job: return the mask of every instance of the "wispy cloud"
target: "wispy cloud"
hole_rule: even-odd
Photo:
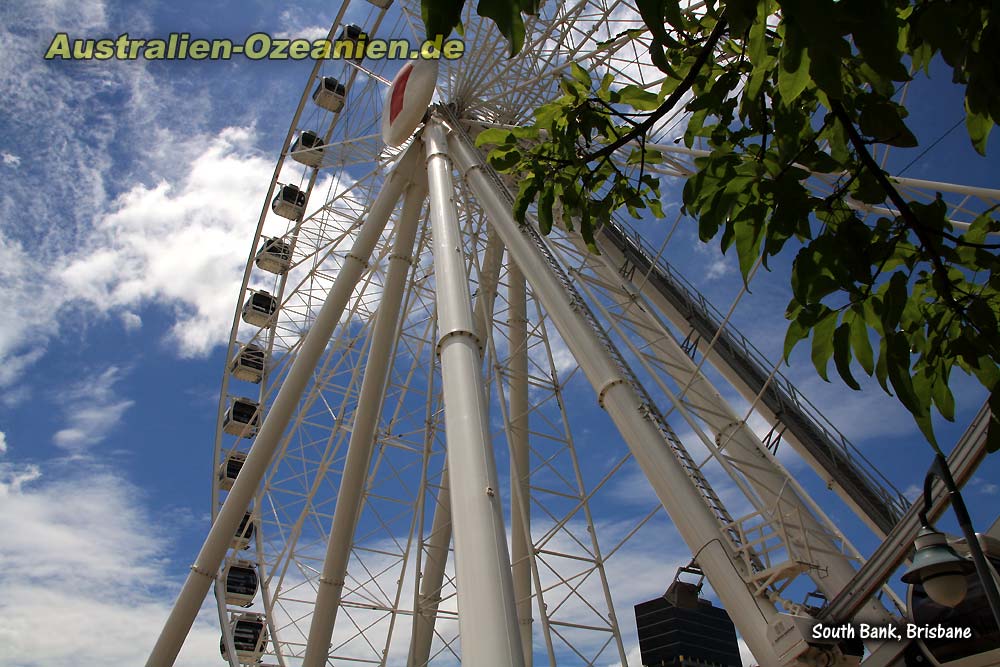
[[[0,544],[0,615],[6,620],[0,627],[0,664],[22,667],[39,667],[58,664],[97,664],[120,667],[142,664],[168,612],[176,590],[176,581],[165,574],[163,552],[171,538],[143,508],[139,492],[118,477],[104,473],[90,474],[77,479],[46,482],[36,466],[16,470],[0,467],[0,531],[5,537]],[[213,627],[210,614],[200,615],[176,664],[203,667],[211,655],[218,656],[218,630]]]
[[[108,435],[120,422],[126,410],[133,405],[134,401],[121,399],[116,393],[114,387],[124,374],[119,368],[112,366],[93,379],[83,381],[72,387],[59,397],[64,403],[67,423],[66,427],[56,432],[53,437],[53,442],[58,446],[75,454],[80,454],[88,447],[105,439]]]
[[[187,94],[184,115],[168,107],[174,95],[170,79],[154,79],[145,61],[73,63],[43,60],[38,53],[59,30],[83,37],[150,30],[149,18],[138,9],[110,5],[102,0],[74,3],[56,0],[39,4],[8,3],[0,7],[0,41],[4,46],[0,77],[7,92],[0,132],[31,147],[31,160],[19,146],[2,146],[0,162],[18,172],[0,195],[0,309],[9,315],[0,331],[0,387],[10,387],[43,356],[49,341],[65,330],[68,312],[78,319],[119,317],[127,332],[141,326],[140,307],[151,303],[175,310],[177,324],[170,333],[183,354],[201,353],[225,339],[247,243],[272,166],[248,154],[254,137],[246,128],[211,137],[203,133],[209,108],[197,95]],[[22,385],[2,399],[8,405],[27,396]]]
[[[227,338],[243,266],[250,250],[247,239],[252,237],[252,223],[259,211],[261,192],[270,180],[271,162],[243,148],[254,143],[255,135],[251,128],[228,128],[212,139],[199,142],[200,152],[191,157],[189,173],[179,182],[162,181],[151,187],[138,183],[116,200],[112,210],[98,225],[88,244],[98,250],[75,255],[58,275],[66,290],[104,310],[133,309],[151,303],[174,308],[176,322],[170,333],[180,354],[188,356],[203,354]]]
[[[702,275],[706,280],[716,280],[728,276],[733,272],[734,268],[732,257],[727,258],[721,251],[717,243],[712,241],[706,243],[695,239],[692,246],[696,254],[704,258],[703,272]]]
[[[987,481],[980,476],[975,476],[970,482],[970,486],[975,489],[976,492],[980,494],[992,496],[1000,493],[1000,486],[996,483]]]
[[[306,12],[299,8],[289,8],[281,12],[278,23],[279,29],[275,36],[290,39],[305,39],[311,41],[327,37],[330,29],[330,20],[322,20],[327,17],[317,17],[314,12]]]
[[[130,333],[141,329],[142,325],[142,320],[140,316],[135,313],[128,311],[126,311],[121,314],[120,318],[126,331]]]

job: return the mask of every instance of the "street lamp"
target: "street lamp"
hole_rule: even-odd
[[[996,624],[1000,629],[1000,593],[972,525],[966,506],[943,455],[938,452],[924,480],[923,507],[919,515],[922,527],[915,540],[914,545],[916,550],[911,567],[901,579],[906,584],[922,584],[928,596],[935,602],[952,608],[961,602],[966,592],[965,576],[975,571],[979,576]],[[927,516],[931,509],[932,485],[935,477],[940,478],[948,490],[953,508],[972,555],[972,563],[956,554],[947,543],[944,535],[933,528]]]
[[[967,593],[966,576],[975,570],[975,565],[967,559],[960,556],[948,545],[944,534],[924,524],[914,541],[915,553],[911,567],[902,578],[903,582],[909,584],[922,584],[929,598],[941,606],[954,607],[961,603]]]

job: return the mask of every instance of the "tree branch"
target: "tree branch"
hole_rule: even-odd
[[[612,143],[597,151],[581,156],[582,161],[586,163],[609,155],[634,139],[645,134],[657,121],[671,111],[692,86],[699,72],[714,51],[716,44],[725,32],[727,27],[727,22],[725,18],[720,18],[688,73],[669,97],[641,123],[632,130]]]
[[[907,203],[875,161],[846,111],[839,101],[830,100],[832,112],[842,124],[864,167],[868,169],[896,207],[905,224],[917,237],[927,250],[936,272],[942,275],[945,297],[953,307],[960,308],[953,295],[947,269],[942,260],[937,246],[928,235],[926,230]]]

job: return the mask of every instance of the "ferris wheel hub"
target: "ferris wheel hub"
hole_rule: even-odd
[[[413,133],[422,121],[434,95],[439,69],[439,61],[435,59],[418,59],[405,63],[393,79],[384,99],[381,131],[383,140],[387,146],[397,147],[403,144]]]

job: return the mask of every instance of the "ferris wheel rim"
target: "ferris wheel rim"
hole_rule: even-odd
[[[223,423],[225,402],[230,394],[228,387],[230,358],[234,352],[238,352],[240,343],[239,335],[242,295],[247,293],[250,285],[255,256],[262,234],[265,219],[268,215],[268,207],[275,190],[279,183],[279,176],[286,156],[296,129],[299,117],[308,104],[308,95],[319,70],[319,62],[309,78],[285,140],[284,148],[276,166],[255,234],[252,249],[247,261],[246,268],[240,293],[241,297],[237,303],[233,326],[227,351],[226,369],[223,374],[223,382],[217,418],[215,454],[213,458],[213,515],[216,510],[219,490],[216,469],[223,451],[222,446],[224,427]],[[538,92],[534,90],[532,95],[519,98],[505,106],[492,99],[477,101],[466,106],[474,115],[485,114],[487,118],[519,118],[510,114],[518,110],[526,112],[533,106],[527,102],[533,99],[538,99]],[[356,182],[375,184],[378,173],[385,163],[383,162]],[[317,250],[314,257],[304,257],[291,267],[296,268],[307,259],[322,264],[330,255]],[[273,342],[276,335],[277,318],[271,326],[267,351],[267,363],[271,360],[273,353]],[[228,635],[228,612],[219,597],[219,611],[224,630],[224,635]],[[346,139],[323,144],[322,148],[346,148],[352,145],[352,140]],[[273,619],[269,613],[267,620],[273,645],[278,646],[279,629],[272,626]],[[311,175],[307,192],[311,192],[320,170],[314,169]],[[261,548],[263,535],[259,529],[255,535],[258,552]],[[282,278],[281,287],[277,294],[279,303],[283,302],[285,283]],[[281,665],[285,664],[284,656],[275,648],[275,657]],[[513,89],[517,94],[529,89],[529,84],[524,84]],[[338,22],[346,9],[351,3],[345,1],[338,16]],[[591,4],[585,1],[575,4],[574,8],[583,8]],[[338,25],[336,20],[329,34],[332,39]],[[230,661],[236,660],[232,645],[230,644]],[[374,134],[356,138],[359,142],[373,137]],[[332,240],[325,245],[332,248],[340,243]],[[293,346],[286,349],[288,356],[295,352]],[[270,608],[274,601],[265,600],[265,607]],[[268,596],[268,589],[262,585],[262,594]],[[299,228],[296,227],[293,242],[298,238]],[[493,45],[499,44],[501,40],[493,39]],[[345,238],[349,234],[354,230],[345,230]],[[293,285],[291,289],[293,292],[299,288]],[[263,562],[259,562],[263,576]],[[346,171],[346,165],[341,164],[341,169]],[[302,322],[307,321],[308,317],[302,316]],[[463,89],[459,86],[456,86],[460,93]],[[617,1],[614,6],[624,4]],[[361,210],[362,214],[366,209],[362,206]],[[261,400],[260,405],[265,405]],[[262,576],[262,581],[266,578]]]
[[[268,205],[280,183],[279,178],[286,155],[292,155],[288,148],[291,144],[300,116],[308,104],[309,90],[311,83],[307,83],[295,112],[284,143],[286,149],[282,151],[272,177],[255,233],[252,249],[247,261],[240,294],[247,294],[250,285],[255,253],[262,236],[262,229],[268,213]],[[241,300],[236,305],[228,348],[226,367],[224,371],[219,406],[217,414],[216,443],[213,470],[213,514],[218,506],[219,489],[218,484],[217,465],[223,453],[223,420],[227,398],[231,393],[228,388],[230,359],[239,352],[241,343],[239,339]],[[333,38],[341,18],[350,3],[345,1],[329,33],[329,38]],[[225,608],[220,595],[219,600],[220,619],[223,623],[224,628],[228,629]],[[268,618],[271,639],[277,641],[279,633]],[[273,343],[269,342],[266,348],[267,359],[265,363],[270,364]],[[318,62],[308,80],[312,83],[320,70]],[[285,286],[283,281],[276,295],[280,303]],[[491,41],[494,46],[499,45],[503,39],[494,34]],[[306,191],[307,196],[312,187],[317,172],[315,170]],[[258,530],[255,536],[258,546],[260,545],[261,531]],[[338,142],[323,145],[324,148],[337,146]],[[577,10],[586,6],[586,3],[577,3]],[[350,140],[340,141],[339,145],[347,145]],[[262,582],[266,580],[262,569]],[[279,663],[285,662],[277,655]],[[360,137],[360,141],[371,137]],[[265,606],[271,606],[266,599]],[[273,333],[269,336],[273,342]],[[263,593],[266,586],[262,586]],[[235,659],[231,653],[231,659]],[[228,636],[228,632],[223,633]]]

